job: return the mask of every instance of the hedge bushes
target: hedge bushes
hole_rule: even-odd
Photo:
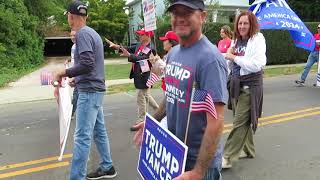
[[[42,63],[43,59],[43,39],[36,30],[39,22],[38,22],[37,18],[28,14],[28,11],[23,2],[23,0],[0,0],[0,87],[13,79],[18,77],[23,73],[29,72],[29,70]]]
[[[279,64],[292,64],[305,62],[309,53],[309,52],[303,49],[295,47],[293,42],[288,31],[270,30],[262,30],[261,32],[263,33],[266,39],[267,47],[267,54],[268,62],[267,60],[268,65]],[[220,39],[220,28],[225,24],[217,23],[206,23],[203,29],[204,34],[207,36],[212,43],[217,44]],[[156,38],[165,34],[167,30],[171,28],[170,21],[168,20],[158,22],[158,28],[156,32]],[[316,30],[319,23],[314,22],[310,23],[305,23],[309,29],[313,34]],[[157,39],[157,46],[158,52],[163,53],[162,46],[162,42]],[[233,24],[227,24],[228,25],[233,29]]]

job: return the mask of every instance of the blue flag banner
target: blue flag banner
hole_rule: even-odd
[[[257,0],[248,8],[257,16],[261,29],[271,29],[288,30],[290,33],[294,43],[297,47],[305,49],[311,51],[313,51],[315,47],[315,39],[313,35],[295,13],[289,6],[285,0]]]
[[[145,180],[170,180],[178,176],[184,172],[186,160],[187,155],[188,147],[168,130],[161,127],[159,123],[148,114],[147,115],[145,120],[145,124],[139,158],[138,165],[137,169],[141,176]]]

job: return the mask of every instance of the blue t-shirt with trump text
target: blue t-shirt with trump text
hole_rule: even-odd
[[[227,66],[226,62],[216,46],[211,43],[204,35],[202,38],[192,45],[188,47],[183,47],[179,45],[171,49],[167,57],[167,64],[165,72],[166,93],[166,110],[169,130],[181,140],[184,141],[190,103],[190,98],[193,86],[193,82],[196,82],[199,89],[209,92],[214,102],[220,102],[226,104],[228,99],[227,88]],[[186,171],[193,169],[196,162],[207,123],[205,112],[197,112],[195,113],[191,113],[191,116],[186,145],[189,147],[186,167]],[[222,144],[220,143],[211,166],[216,168],[221,169],[222,148]]]

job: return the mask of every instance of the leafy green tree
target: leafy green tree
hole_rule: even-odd
[[[63,14],[63,13],[66,9],[67,5],[73,0],[23,0],[26,7],[27,7],[29,14],[33,15],[33,16],[37,17],[40,22],[40,24],[38,28],[40,32],[44,32],[51,28],[55,26],[59,26],[64,28],[65,29],[69,28],[66,22],[66,18]]]
[[[319,21],[320,12],[320,8],[319,3],[320,5],[320,0],[287,0],[287,1],[289,5],[297,14],[304,22],[314,22]]]
[[[89,12],[88,25],[96,30],[102,37],[106,37],[109,38],[118,43],[122,43],[123,41],[128,28],[128,23],[129,17],[125,12],[124,8],[126,1],[124,0],[110,0],[106,1],[94,0],[89,0]]]
[[[42,63],[43,59],[43,39],[39,37],[37,29],[39,22],[37,18],[29,14],[27,9],[24,4],[23,0],[0,0],[0,67],[0,86],[9,81],[13,76],[17,76],[20,72],[24,72],[29,69],[37,66]]]

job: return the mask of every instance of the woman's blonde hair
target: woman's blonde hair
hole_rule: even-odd
[[[220,28],[223,30],[224,30],[224,32],[227,36],[228,37],[231,39],[232,39],[233,33],[231,30],[230,26],[226,25],[225,25]]]

